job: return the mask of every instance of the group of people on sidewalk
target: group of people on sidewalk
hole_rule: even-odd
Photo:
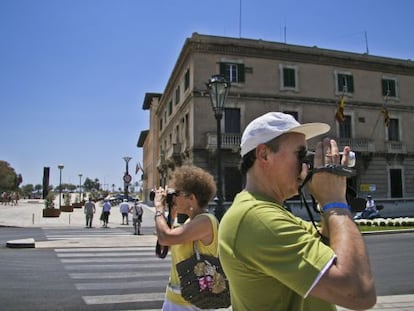
[[[135,200],[133,205],[131,207],[126,199],[120,204],[120,212],[122,215],[122,225],[127,225],[129,224],[128,220],[130,212],[132,214],[134,233],[136,235],[141,235],[141,226],[143,211],[141,201]],[[94,201],[89,197],[88,201],[85,204],[84,209],[86,224],[86,228],[92,228],[92,224],[94,216],[96,212],[96,206]],[[112,205],[108,200],[104,200],[102,207],[102,211],[100,217],[100,219],[103,223],[102,227],[108,228],[109,217]]]
[[[18,205],[19,196],[18,192],[8,192],[4,191],[1,195],[1,197],[0,197],[2,205]]]

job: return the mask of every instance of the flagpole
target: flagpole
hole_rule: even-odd
[[[242,21],[241,23],[242,17],[242,0],[240,0],[239,3],[239,38],[241,38],[241,30],[242,32],[241,27],[242,27],[241,25]]]

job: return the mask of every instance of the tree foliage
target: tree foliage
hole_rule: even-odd
[[[100,187],[100,184],[98,179],[96,177],[95,180],[89,179],[91,178],[86,178],[83,185],[84,191],[89,192],[99,191]]]
[[[61,186],[62,191],[70,191],[70,192],[74,191],[77,187],[78,186],[68,183],[62,183]],[[58,186],[60,185],[56,186],[55,190],[59,192],[60,186]]]
[[[32,194],[33,190],[34,192],[34,188],[33,184],[26,184],[21,187],[21,192],[24,198],[25,197],[30,198]]]
[[[22,181],[22,177],[20,174],[16,174],[15,170],[10,165],[7,161],[0,160],[0,190],[3,191],[16,191]]]

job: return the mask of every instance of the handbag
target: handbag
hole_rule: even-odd
[[[201,309],[207,309],[226,308],[231,305],[230,296],[229,284],[221,265],[218,257],[210,256],[199,253],[196,240],[193,244],[194,253],[191,257],[176,264],[176,268],[180,279],[180,284],[181,294],[184,299],[197,307]]]

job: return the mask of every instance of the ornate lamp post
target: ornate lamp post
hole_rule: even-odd
[[[128,199],[128,188],[130,183],[132,179],[131,175],[129,175],[128,168],[128,163],[132,158],[128,156],[123,157],[123,158],[126,164],[126,170],[123,178],[124,184],[124,199]]]
[[[59,167],[58,168],[60,172],[59,183],[59,209],[61,209],[61,205],[62,189],[62,171],[64,167],[64,166],[65,165],[61,164],[57,166]]]
[[[223,77],[219,75],[213,75],[210,79],[207,85],[209,91],[212,107],[217,123],[217,153],[216,157],[217,167],[217,201],[216,199],[217,206],[215,210],[215,214],[219,221],[220,221],[225,211],[223,204],[222,182],[221,151],[221,121],[223,114],[225,103],[226,98],[230,87],[230,83]]]
[[[82,202],[82,181],[81,183],[82,179],[82,175],[83,177],[82,173],[79,173],[78,175],[80,180],[79,183],[79,201]]]

